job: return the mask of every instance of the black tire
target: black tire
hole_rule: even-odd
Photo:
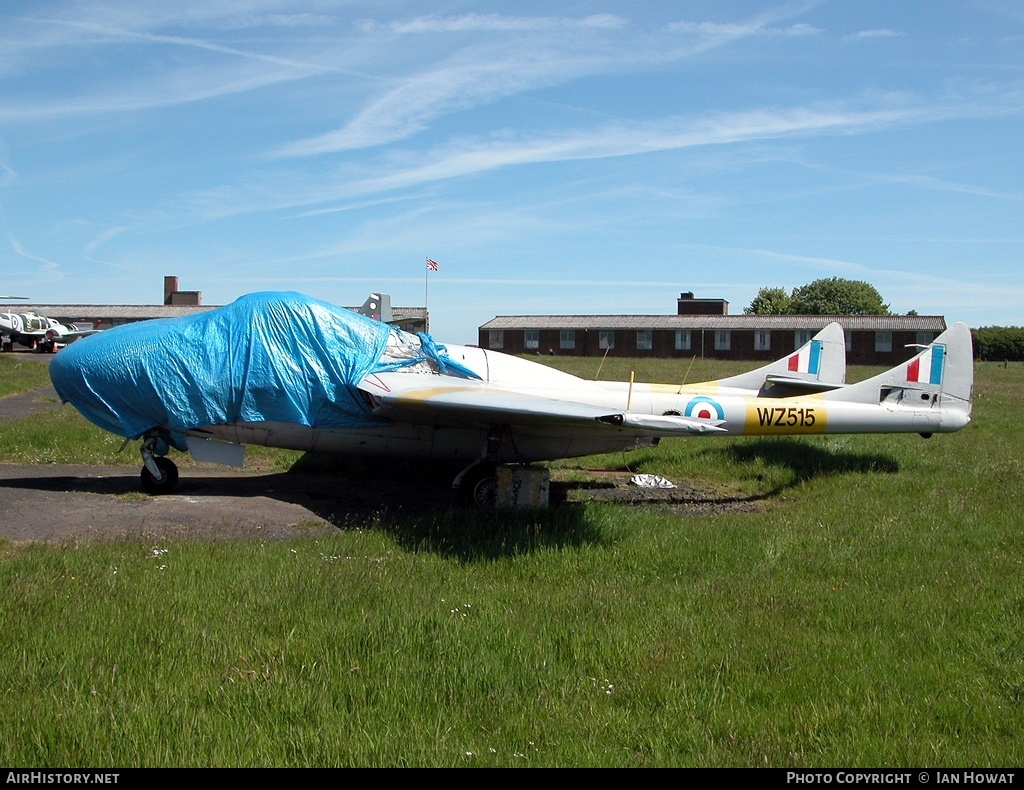
[[[176,463],[165,457],[156,457],[154,462],[164,476],[158,481],[146,466],[143,466],[141,473],[141,484],[144,491],[153,495],[170,493],[177,485],[179,475]]]
[[[493,509],[497,502],[497,470],[495,466],[490,464],[480,464],[467,472],[460,485],[459,492],[461,500],[466,504],[483,509]]]

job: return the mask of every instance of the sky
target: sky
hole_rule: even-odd
[[[340,305],[360,305],[371,291],[387,292],[396,306],[428,306],[432,333],[440,342],[476,343],[478,327],[498,314],[673,314],[680,292],[729,300],[731,313],[741,313],[762,287],[795,288],[827,276],[868,281],[894,312],[939,315],[974,326],[1024,326],[1024,5],[1017,0],[718,0],[615,2],[598,0],[459,2],[231,0],[198,2],[2,0],[0,15],[0,292],[45,304],[152,304],[162,302],[164,275],[178,275],[181,289],[202,291],[204,304],[224,304],[253,291],[296,291]]]

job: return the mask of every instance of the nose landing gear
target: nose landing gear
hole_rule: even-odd
[[[177,485],[179,474],[175,463],[163,455],[168,449],[167,441],[162,437],[158,431],[152,431],[145,436],[141,449],[141,453],[144,465],[140,477],[143,490],[154,495],[170,493]]]

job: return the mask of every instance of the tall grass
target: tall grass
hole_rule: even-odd
[[[727,489],[750,507],[713,510],[587,502],[526,514],[451,510],[409,517],[387,512],[339,520],[335,533],[290,541],[130,541],[0,545],[0,764],[38,766],[894,766],[1018,766],[1024,763],[1024,612],[1022,496],[1024,369],[978,365],[974,424],[953,435],[678,440],[638,454],[585,459],[579,466],[622,466]]]

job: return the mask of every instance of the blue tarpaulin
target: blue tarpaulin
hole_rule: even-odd
[[[59,352],[50,365],[51,378],[62,401],[71,403],[91,422],[122,437],[137,437],[156,427],[179,431],[238,421],[283,421],[319,428],[353,428],[379,423],[355,389],[366,375],[427,361],[435,372],[476,378],[474,373],[447,357],[446,350],[424,334],[417,338],[347,309],[295,293],[259,293],[245,296],[225,307],[184,317],[146,321],[117,327],[80,339]],[[395,332],[405,346],[418,349],[417,355],[395,360],[384,354]]]

